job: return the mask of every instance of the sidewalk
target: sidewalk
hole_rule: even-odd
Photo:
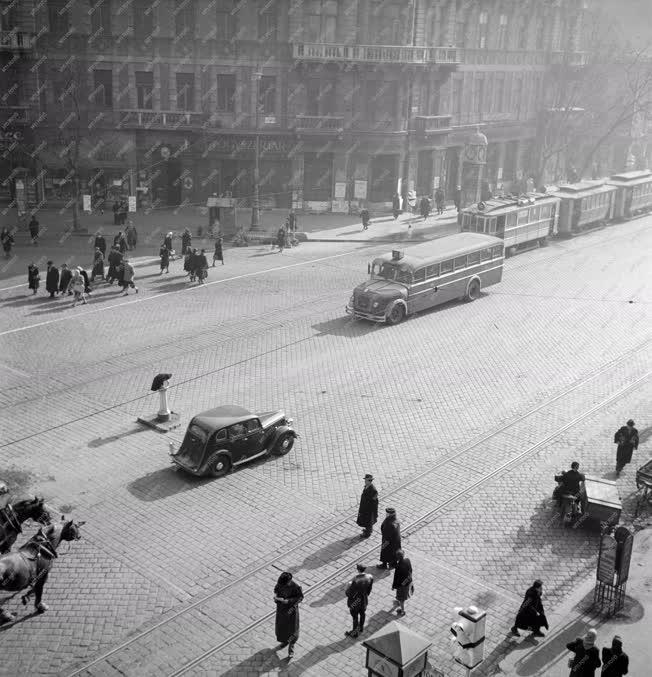
[[[523,677],[566,677],[570,673],[566,662],[572,655],[566,648],[567,643],[584,634],[588,628],[595,628],[598,633],[597,647],[610,647],[613,635],[621,635],[623,642],[623,648],[630,658],[629,675],[636,677],[651,674],[652,648],[650,641],[652,624],[649,617],[652,612],[652,528],[635,533],[625,608],[612,618],[602,618],[597,610],[591,610],[595,575],[578,586],[574,594],[562,605],[548,615],[550,630],[548,635],[538,643],[525,636],[521,639],[513,638],[506,640],[508,655],[499,663],[500,671],[495,674]]]

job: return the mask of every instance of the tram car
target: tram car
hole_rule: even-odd
[[[561,200],[558,224],[558,233],[560,237],[570,237],[582,231],[600,226],[612,220],[614,216],[617,188],[602,181],[584,181],[561,186],[552,193]]]
[[[546,244],[547,237],[557,234],[557,221],[559,213],[560,201],[558,197],[540,193],[530,193],[519,197],[513,196],[495,197],[491,199],[463,209],[461,215],[461,231],[484,233],[504,239],[505,255],[510,256],[520,250]]]
[[[621,173],[613,176],[606,181],[610,185],[616,187],[616,198],[613,216],[614,220],[626,220],[652,210],[652,170],[640,170]]]

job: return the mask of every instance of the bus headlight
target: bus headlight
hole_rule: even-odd
[[[376,309],[380,306],[380,302],[379,301],[375,301],[372,306],[375,310]]]

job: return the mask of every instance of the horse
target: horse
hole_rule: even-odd
[[[0,555],[8,553],[15,542],[18,536],[22,531],[21,525],[29,519],[45,524],[51,524],[51,517],[44,505],[44,499],[35,497],[34,499],[28,499],[20,501],[14,504],[9,504],[0,510]]]
[[[34,593],[35,597],[34,605],[37,613],[42,613],[48,610],[48,606],[41,601],[44,587],[54,560],[58,557],[57,549],[62,541],[69,541],[80,540],[80,528],[85,522],[76,523],[72,520],[66,521],[62,516],[62,521],[40,529],[33,537],[16,551],[0,557],[0,590],[8,591],[17,593],[30,588],[22,597],[22,602],[25,606],[29,597]],[[15,615],[5,611],[0,607],[0,623],[15,621]]]

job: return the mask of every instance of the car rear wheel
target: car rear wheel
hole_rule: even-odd
[[[282,434],[274,444],[272,449],[272,453],[277,456],[281,456],[286,454],[290,452],[293,447],[295,438],[292,433],[287,432]]]
[[[480,297],[480,282],[477,280],[472,280],[469,285],[466,297],[468,301],[473,301]]]
[[[387,320],[388,324],[393,325],[399,324],[405,317],[405,309],[403,305],[397,302],[391,309],[387,316]]]
[[[210,458],[206,467],[208,473],[215,477],[224,477],[231,469],[231,461],[227,455],[215,453]]]

